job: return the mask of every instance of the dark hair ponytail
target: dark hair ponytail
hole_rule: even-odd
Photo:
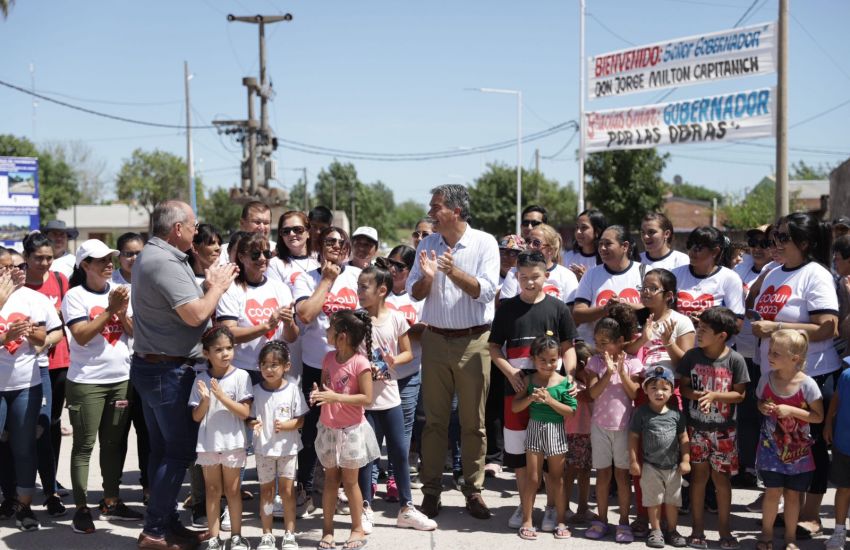
[[[333,313],[330,320],[330,324],[337,334],[348,334],[349,344],[356,350],[358,350],[365,339],[365,345],[367,358],[371,360],[372,344],[372,324],[370,314],[364,309],[353,310],[344,309]]]
[[[86,274],[84,270],[79,266],[75,266],[72,273],[69,279],[69,289],[78,286],[83,285],[86,281]],[[82,261],[88,261],[87,257],[86,259]]]
[[[783,217],[776,225],[777,227],[784,222],[792,241],[802,252],[806,260],[818,262],[829,269],[831,265],[832,247],[832,232],[829,224],[820,221],[811,214],[803,212],[796,212]]]
[[[715,257],[715,265],[730,268],[732,259],[732,244],[730,238],[716,228],[709,226],[702,226],[694,229],[689,235],[687,241],[686,248],[690,249],[694,245],[699,245],[707,247],[720,249]]]
[[[617,303],[608,309],[606,316],[601,319],[596,325],[594,329],[594,335],[598,332],[606,332],[610,338],[615,339],[622,337],[626,343],[632,341],[639,325],[634,309],[629,305],[621,303]]]
[[[288,345],[284,342],[280,340],[269,340],[261,349],[258,356],[258,364],[260,364],[270,355],[275,356],[281,363],[285,364],[290,363],[290,351]]]

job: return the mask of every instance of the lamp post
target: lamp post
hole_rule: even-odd
[[[472,90],[484,93],[512,94],[517,97],[517,150],[516,201],[516,234],[520,234],[521,225],[522,181],[522,175],[521,171],[522,165],[522,94],[521,90],[489,88],[473,88]]]

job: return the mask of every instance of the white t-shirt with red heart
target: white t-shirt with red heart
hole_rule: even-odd
[[[280,281],[264,278],[263,282],[255,285],[247,283],[244,288],[240,282],[234,281],[219,301],[216,311],[216,321],[237,321],[237,327],[244,328],[254,327],[268,321],[269,317],[279,308],[290,306],[295,301],[288,286]],[[268,341],[282,339],[284,326],[281,322],[277,327],[248,342],[239,343],[235,347],[232,363],[235,367],[250,371],[259,371],[258,358],[261,349]]]
[[[570,304],[574,302],[578,285],[578,281],[574,273],[562,265],[557,264],[549,271],[547,279],[544,284],[544,292],[568,304]],[[511,298],[519,294],[520,290],[518,281],[516,268],[512,268],[506,276],[500,291],[500,300]]]
[[[325,355],[334,348],[328,344],[326,332],[329,326],[329,316],[336,311],[347,309],[353,310],[359,308],[359,301],[357,295],[357,281],[361,270],[350,265],[346,265],[335,280],[325,299],[323,306],[314,321],[303,327],[300,336],[302,347],[302,360],[304,364],[317,369],[321,369]],[[321,271],[317,268],[304,276],[296,277],[293,291],[296,302],[309,298],[317,288],[321,277]]]
[[[629,266],[621,272],[612,271],[604,263],[596,266],[587,271],[581,280],[575,295],[575,302],[587,304],[591,307],[604,307],[612,297],[617,297],[630,303],[637,304],[641,302],[638,288],[642,285],[640,264],[631,260]],[[581,323],[577,328],[578,339],[593,343],[593,330],[595,322]]]
[[[26,338],[21,337],[0,347],[0,392],[13,391],[30,388],[41,384],[40,372],[36,363],[35,351]],[[61,327],[61,321],[54,306],[46,296],[29,288],[23,287],[13,292],[0,310],[0,333],[7,333],[9,324],[28,317],[35,325],[44,325],[48,332]]]
[[[816,262],[808,262],[794,269],[776,268],[769,272],[762,283],[761,292],[756,299],[754,308],[764,320],[791,323],[810,323],[812,314],[827,313],[838,314],[838,299],[832,275],[826,268]],[[840,361],[833,344],[833,340],[830,338],[819,342],[809,342],[808,353],[806,359],[806,374],[812,377],[832,372],[839,369]],[[770,338],[761,339],[759,347],[761,371],[763,375],[770,369],[767,357]]]
[[[113,315],[99,334],[94,336],[86,345],[80,345],[72,335],[69,337],[70,363],[67,379],[76,383],[87,384],[110,384],[128,380],[132,353],[129,343],[129,339],[117,315]],[[78,323],[90,321],[105,311],[109,302],[109,292],[121,285],[110,281],[104,291],[96,292],[83,285],[77,286],[68,291],[62,303],[62,314],[66,322],[66,326],[70,327]],[[128,315],[132,316],[132,312],[128,307]]]
[[[414,301],[406,291],[401,294],[395,294],[391,292],[387,295],[385,304],[388,309],[395,310],[403,314],[409,328],[420,322],[420,319],[423,301]],[[413,354],[413,360],[406,364],[402,365],[395,369],[394,374],[394,378],[400,380],[408,377],[420,371],[422,350],[420,340],[411,338],[411,350]]]
[[[720,266],[711,274],[707,276],[699,276],[694,274],[689,264],[671,270],[677,281],[677,299],[676,308],[680,313],[690,316],[697,315],[706,309],[716,306],[725,306],[738,316],[744,316],[744,293],[742,280],[733,270]]]

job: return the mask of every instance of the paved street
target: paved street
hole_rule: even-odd
[[[370,550],[397,550],[400,544],[407,550],[439,549],[444,550],[502,549],[537,546],[609,550],[619,546],[611,539],[604,541],[589,541],[581,536],[585,528],[575,528],[573,540],[556,541],[543,533],[537,543],[522,541],[514,531],[507,529],[506,522],[518,502],[511,474],[504,474],[497,478],[487,480],[484,498],[495,514],[489,522],[473,519],[464,512],[462,495],[457,490],[449,490],[443,494],[443,510],[437,518],[441,528],[431,533],[395,529],[396,504],[388,504],[381,500],[383,484],[375,501],[376,528],[369,540]],[[38,497],[34,509],[42,525],[41,531],[33,533],[18,532],[12,520],[0,523],[0,548],[35,550],[52,548],[89,550],[133,548],[141,525],[130,523],[112,523],[95,519],[97,533],[90,535],[75,534],[70,527],[73,508],[70,497],[65,497],[68,514],[55,520],[48,518]],[[758,527],[756,521],[760,515],[748,512],[743,507],[757,496],[756,491],[734,490],[733,495],[733,528],[745,549],[754,548]],[[131,432],[131,449],[127,460],[125,481],[130,485],[122,488],[123,497],[130,507],[140,508],[141,495],[135,451],[135,436]],[[298,520],[298,540],[303,548],[314,548],[320,537],[321,517]],[[255,547],[261,534],[256,498],[245,503],[245,526],[243,533]],[[89,489],[89,502],[95,504],[101,497],[99,468],[96,447],[91,466]],[[68,471],[72,438],[64,437],[58,478],[65,487],[71,487]],[[718,548],[718,535],[714,530],[716,516],[707,514],[710,548]],[[337,542],[340,548],[346,537],[348,516],[338,516]],[[822,549],[826,535],[811,541],[800,541],[802,550]],[[826,497],[825,514],[831,515],[834,490],[830,489]],[[244,486],[257,496],[258,488],[255,475]],[[545,497],[539,494],[536,521],[540,520]],[[690,534],[687,517],[683,516],[682,534]],[[282,523],[277,519],[274,534],[279,538],[282,533]],[[418,504],[422,495],[414,489],[414,498]],[[829,519],[826,524],[830,531],[834,523]],[[187,481],[182,497],[189,493]],[[642,540],[633,545],[645,547]],[[189,521],[188,512],[184,512],[185,521]],[[781,548],[781,538],[777,540],[777,548]],[[781,537],[781,528],[776,534]]]

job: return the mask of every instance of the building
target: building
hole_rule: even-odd
[[[78,244],[88,239],[99,239],[109,244],[114,244],[117,237],[128,231],[136,232],[146,236],[149,230],[149,217],[147,212],[140,207],[119,203],[106,205],[76,205],[58,211],[56,218],[65,222],[67,226],[75,228],[80,232],[76,241],[69,242],[69,249],[74,250]]]

